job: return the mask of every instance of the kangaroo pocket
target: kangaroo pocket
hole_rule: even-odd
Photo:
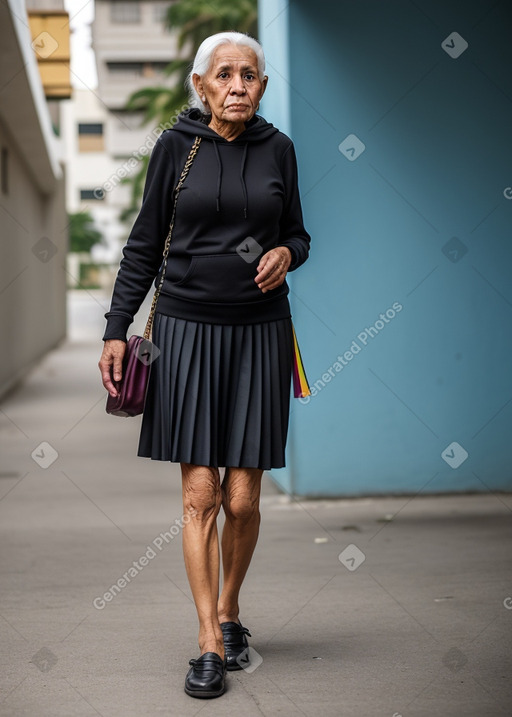
[[[241,303],[255,301],[269,296],[263,294],[254,281],[257,273],[258,259],[248,262],[235,252],[230,254],[200,255],[193,255],[187,270],[178,278],[169,265],[167,276],[166,291],[174,295],[197,301],[221,303]]]

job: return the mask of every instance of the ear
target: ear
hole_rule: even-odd
[[[196,91],[201,98],[204,94],[204,90],[202,80],[200,76],[198,74],[194,73],[192,77],[192,80]]]
[[[259,99],[261,100],[266,89],[268,81],[268,76],[265,75],[262,81],[262,86]]]

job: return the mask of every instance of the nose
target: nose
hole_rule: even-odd
[[[238,95],[239,94],[245,94],[246,90],[242,77],[238,75],[234,75],[231,85],[230,94]]]

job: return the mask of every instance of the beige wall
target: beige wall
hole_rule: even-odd
[[[50,195],[43,196],[32,181],[24,162],[17,152],[14,144],[6,134],[4,127],[0,123],[0,143],[9,149],[9,196],[2,196],[2,220],[0,224],[0,239],[2,250],[2,259],[0,263],[0,325],[3,347],[0,365],[0,396],[13,386],[43,354],[57,344],[66,335],[65,258],[67,247],[67,216],[65,211],[64,174]]]
[[[2,344],[0,364],[0,395],[5,394],[50,349],[66,336],[66,297],[65,262],[68,238],[65,198],[64,168],[58,159],[58,144],[51,129],[51,123],[33,51],[27,23],[23,21],[24,6],[19,0],[8,0],[8,4],[0,3],[0,44],[5,62],[0,62],[0,85],[4,89],[0,109],[0,147],[8,150],[7,192],[0,186],[0,333]]]

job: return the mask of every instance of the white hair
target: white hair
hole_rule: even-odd
[[[186,79],[185,86],[188,91],[190,107],[200,108],[205,113],[206,108],[201,99],[194,86],[193,79],[193,75],[196,74],[201,77],[207,73],[210,67],[212,58],[215,51],[220,45],[229,44],[240,46],[246,46],[255,52],[257,60],[258,74],[260,80],[263,80],[265,72],[265,58],[262,46],[257,40],[246,34],[238,32],[222,32],[210,36],[203,41],[199,47],[196,53],[191,70]]]

